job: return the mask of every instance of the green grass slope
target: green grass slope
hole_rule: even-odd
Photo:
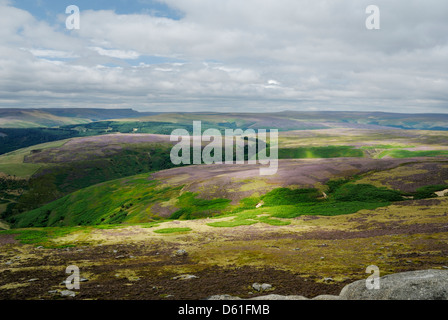
[[[195,194],[188,192],[182,194],[182,186],[176,187],[164,186],[148,177],[148,173],[127,178],[111,181],[83,189],[59,199],[40,208],[11,217],[9,221],[15,227],[39,227],[62,226],[93,225],[129,223],[143,223],[163,219],[160,214],[164,207],[172,207],[176,210],[175,214],[178,219],[187,212],[188,216],[184,218],[197,218],[209,216],[221,209],[226,208],[231,201],[226,199],[215,199],[211,200],[197,199]],[[170,218],[170,214],[164,218]],[[158,209],[153,209],[154,205]]]
[[[0,185],[0,215],[5,219],[9,216],[34,209],[80,189],[103,182],[146,172],[152,172],[173,167],[169,155],[172,144],[168,142],[166,137],[153,136],[149,135],[142,136],[136,135],[109,135],[107,136],[72,139],[52,142],[22,149],[0,156],[0,178],[7,182]],[[22,181],[21,188],[13,188],[9,187],[18,179]]]
[[[302,215],[336,215],[353,213],[363,209],[374,209],[381,206],[386,206],[395,201],[403,200],[400,192],[370,185],[355,185],[344,180],[340,183],[326,185],[328,197],[316,188],[276,188],[262,195],[255,195],[241,199],[233,206],[230,199],[222,198],[203,199],[200,193],[192,193],[184,185],[174,186],[152,179],[149,173],[107,182],[80,190],[37,209],[12,216],[8,220],[15,228],[38,227],[56,227],[65,226],[144,223],[169,219],[194,219],[218,216],[232,216],[233,220],[211,224],[211,226],[231,226],[261,222],[276,225],[289,224],[275,218],[292,218]]]
[[[321,147],[308,147],[286,148],[279,148],[278,153],[279,159],[296,159],[319,158],[327,158],[350,157],[364,157],[364,152],[351,146],[323,146]]]

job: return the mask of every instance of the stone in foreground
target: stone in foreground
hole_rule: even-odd
[[[448,300],[448,271],[444,270],[423,270],[417,271],[406,272],[388,275],[380,278],[380,289],[366,289],[366,280],[359,280],[344,287],[340,294],[340,300]]]

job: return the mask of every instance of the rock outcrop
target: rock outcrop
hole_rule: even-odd
[[[368,289],[366,285],[366,280],[359,280],[348,285],[343,288],[339,296],[327,295],[321,295],[311,299],[301,296],[295,295],[285,296],[273,294],[251,298],[247,300],[448,300],[448,270],[420,270],[387,275],[379,278],[379,289]],[[216,295],[208,298],[208,300],[242,300],[241,298],[228,295]]]
[[[448,300],[448,271],[444,270],[422,270],[416,271],[406,272],[388,275],[380,278],[380,288],[368,290],[366,287],[366,280],[357,281],[346,286],[342,290],[339,297],[345,300]]]

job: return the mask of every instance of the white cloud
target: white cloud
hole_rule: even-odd
[[[98,47],[93,47],[89,48],[101,55],[104,56],[120,59],[138,59],[140,56],[140,54],[134,51],[115,50],[105,49]]]
[[[27,50],[37,57],[46,58],[67,59],[77,58],[80,56],[73,54],[73,52],[60,51],[56,50],[40,49],[28,49],[22,48],[22,50]]]
[[[280,82],[270,79],[272,80],[268,80],[268,85],[277,86],[281,85],[280,84]]]

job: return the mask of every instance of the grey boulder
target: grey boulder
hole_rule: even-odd
[[[342,300],[448,300],[448,271],[444,270],[420,270],[387,275],[379,278],[380,289],[367,289],[366,284],[366,280],[360,280],[352,283],[344,287],[341,292],[339,298]]]

